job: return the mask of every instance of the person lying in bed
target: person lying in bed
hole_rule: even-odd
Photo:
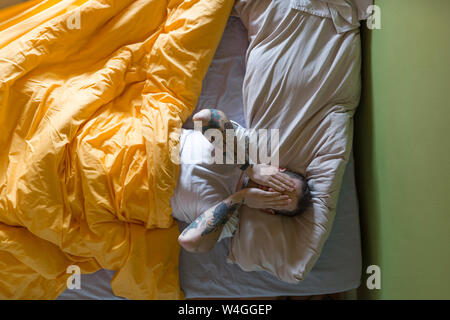
[[[265,164],[249,164],[248,138],[245,150],[245,163],[241,165],[209,163],[203,156],[212,154],[213,146],[201,132],[192,130],[184,130],[181,135],[180,148],[180,177],[173,197],[171,201],[174,218],[190,223],[180,235],[178,239],[181,246],[189,252],[205,252],[211,249],[217,241],[232,236],[237,227],[239,209],[243,206],[259,209],[267,214],[278,214],[286,216],[293,216],[303,213],[310,204],[311,196],[305,177],[301,174]],[[224,112],[214,109],[204,109],[194,115],[193,120],[201,122],[203,134],[208,129],[218,129],[225,138],[227,129],[233,130],[238,141],[246,138],[246,130],[234,122],[229,121]]]

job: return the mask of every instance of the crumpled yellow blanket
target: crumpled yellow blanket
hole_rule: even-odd
[[[178,281],[178,226],[171,216],[170,200],[178,177],[178,167],[171,160],[171,153],[176,153],[180,127],[194,109],[201,89],[201,83],[218,45],[234,0],[38,0],[0,11],[0,299],[54,299],[65,289],[69,266],[77,264],[85,274],[104,268],[117,271],[112,281],[112,288],[116,295],[134,299],[179,299],[184,297]]]

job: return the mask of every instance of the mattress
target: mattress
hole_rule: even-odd
[[[181,250],[179,268],[180,284],[186,298],[219,297],[257,297],[287,295],[313,295],[346,291],[359,287],[361,275],[361,255],[357,197],[355,185],[353,161],[351,157],[345,171],[333,226],[319,258],[313,268],[300,284],[291,284],[280,281],[275,276],[264,271],[245,272],[235,264],[229,264],[226,260],[229,249],[229,239],[221,240],[209,253],[191,253]],[[203,86],[197,109],[210,108],[218,108],[224,110],[231,119],[244,126],[246,123],[243,110],[242,88],[245,70],[245,56],[248,45],[247,32],[238,17],[230,17],[226,29],[212,63],[203,82]],[[110,285],[114,272],[107,270],[100,270],[94,274],[82,276],[80,290],[67,290],[60,295],[58,299],[122,299],[113,295]],[[189,119],[183,127],[192,128],[192,123]],[[180,231],[187,225],[180,223]]]

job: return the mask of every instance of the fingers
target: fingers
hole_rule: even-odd
[[[287,189],[286,188],[283,184],[277,183],[277,181],[270,179],[267,183],[269,187],[273,190],[275,190],[279,192],[283,192]]]
[[[290,177],[285,174],[281,172],[279,173],[277,173],[276,177],[281,181],[285,182],[284,183],[289,185],[295,188],[295,184],[294,180],[290,178]]]
[[[267,201],[270,201],[275,202],[282,201],[290,200],[290,199],[288,195],[280,195],[275,197],[274,197]]]
[[[286,195],[282,195],[281,194],[268,198],[264,201],[264,205],[269,208],[274,208],[274,209],[283,207],[288,205],[291,203],[291,199]]]
[[[276,201],[272,201],[265,203],[268,206],[266,207],[277,209],[275,208],[284,207],[290,204],[291,203],[291,199],[287,198],[289,199],[285,199]]]
[[[283,175],[279,174],[270,177],[268,182],[269,186],[273,188],[278,191],[282,192],[286,190],[293,191],[295,190],[295,186],[294,182],[289,179],[286,179]]]
[[[280,192],[274,191],[262,191],[264,192],[263,196],[266,198],[273,198],[281,195]]]
[[[270,186],[271,187],[277,191],[282,192],[288,190],[292,191],[292,187],[291,187],[283,182],[275,179],[276,178],[271,177],[268,183]]]
[[[290,178],[286,175],[282,173],[278,173],[273,177],[278,181],[286,186],[290,186],[288,187],[292,190],[291,191],[295,190],[295,182]]]

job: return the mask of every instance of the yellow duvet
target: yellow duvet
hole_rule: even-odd
[[[185,1],[141,0],[38,0],[0,11],[0,299],[54,299],[65,289],[70,265],[78,265],[84,274],[103,268],[117,271],[111,286],[116,295],[134,299],[183,299],[178,279],[178,226],[171,216],[170,200],[178,177],[178,167],[170,160],[179,139],[178,129],[194,109],[201,89],[201,83],[218,44],[232,6],[233,0],[189,0]]]

